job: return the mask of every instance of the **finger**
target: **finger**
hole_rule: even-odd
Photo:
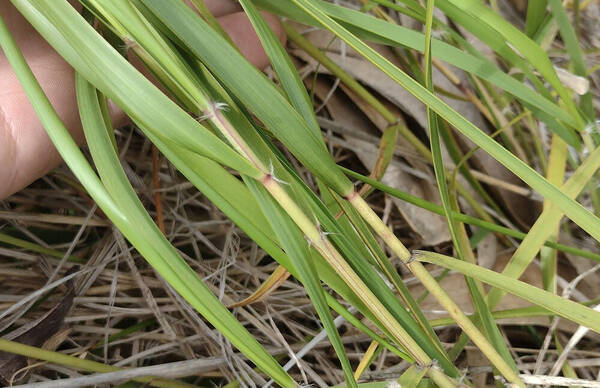
[[[56,166],[60,161],[57,151],[48,137],[15,75],[4,57],[1,57],[0,65],[0,136],[3,140],[0,144],[0,191],[0,199],[24,187]],[[28,62],[35,76],[65,125],[78,143],[82,141],[82,132],[76,107],[73,70],[50,48],[42,46],[38,56],[29,56]]]
[[[237,12],[241,11],[241,7],[237,1],[229,0],[204,0],[204,2],[207,7],[211,12],[213,16],[218,17]],[[185,0],[188,5],[195,9],[193,5],[193,0]]]
[[[0,200],[25,187],[57,166],[61,160],[59,155],[42,126],[13,72],[4,56],[0,56],[0,136],[3,140],[0,145]],[[35,34],[24,34],[20,23],[11,23],[14,29],[21,31],[19,36],[24,54],[34,74],[67,128],[80,145],[83,139],[81,124],[77,110],[73,70],[39,35]],[[263,68],[268,64],[268,60],[250,23],[243,13],[220,16],[219,21],[248,60],[258,67]],[[285,34],[276,17],[266,15],[267,20],[281,40],[285,40]],[[216,0],[207,1],[207,5],[222,4],[217,11],[226,13],[232,6],[233,2]],[[123,125],[126,117],[119,109],[111,109],[115,126]],[[6,7],[0,7],[0,11],[6,19]],[[23,44],[27,36],[27,44]]]
[[[239,12],[224,16],[218,19],[219,22],[223,27],[244,56],[252,63],[259,68],[265,68],[269,63],[268,57],[265,53],[261,43],[245,13]],[[271,14],[261,13],[281,42],[285,43],[286,37],[285,31],[277,18]]]

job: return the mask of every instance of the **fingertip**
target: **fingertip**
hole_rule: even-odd
[[[218,18],[219,22],[245,57],[254,65],[259,69],[263,69],[269,65],[269,60],[257,35],[251,23],[244,12],[239,12]],[[286,35],[282,25],[277,17],[265,12],[261,12],[264,18],[280,41],[285,45],[286,39]]]
[[[209,9],[213,16],[218,17],[240,11],[241,7],[237,1],[229,0],[203,0],[207,8]],[[184,0],[188,5],[194,9],[197,9],[194,5],[192,0]]]
[[[280,20],[277,16],[264,11],[260,12],[284,47],[287,42],[287,36]]]
[[[3,167],[0,171],[0,182],[3,182],[0,186],[0,200],[2,200],[10,195],[15,191],[14,184],[16,173],[15,165],[16,157],[16,142],[14,138],[14,133],[11,122],[8,119],[2,105],[0,105],[0,137],[4,140],[0,144],[0,163]]]

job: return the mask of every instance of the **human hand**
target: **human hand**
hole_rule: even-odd
[[[54,168],[61,162],[61,158],[42,126],[5,56],[0,51],[0,200],[22,189]],[[0,3],[0,12],[38,81],[65,125],[80,145],[84,140],[76,102],[74,71],[43,39],[9,1],[3,0]],[[250,23],[235,0],[204,0],[207,6],[247,59],[261,70],[268,65],[268,59]],[[114,126],[118,127],[128,123],[124,113],[111,104],[111,114]],[[284,31],[276,18],[265,13],[265,18],[282,42],[285,38]]]

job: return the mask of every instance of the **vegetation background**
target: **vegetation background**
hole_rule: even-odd
[[[34,79],[4,24],[0,20],[0,44],[66,164],[0,204],[0,383],[36,387],[97,386],[139,387],[348,385],[365,387],[468,386],[600,386],[600,251],[600,193],[599,189],[600,146],[600,3],[596,0],[396,0],[240,0],[272,63],[263,75],[244,60],[200,0],[192,0],[195,11],[179,0],[81,0],[81,15],[64,0],[11,0],[47,41],[76,69],[78,104],[88,146],[80,152]],[[288,44],[283,48],[258,11],[265,10],[283,19]],[[113,129],[108,116],[106,97],[118,104],[132,119],[132,125]],[[159,91],[125,60],[135,54],[163,85]]]

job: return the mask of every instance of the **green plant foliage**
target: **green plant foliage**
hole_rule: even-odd
[[[332,309],[385,350],[411,363],[398,380],[402,386],[458,387],[461,374],[453,361],[470,339],[487,358],[497,374],[515,386],[525,386],[497,320],[509,317],[559,316],[600,333],[600,313],[589,306],[597,302],[577,303],[557,296],[555,287],[545,284],[546,291],[517,280],[541,250],[546,284],[556,279],[556,250],[600,262],[599,254],[557,242],[563,216],[600,242],[600,219],[577,199],[584,194],[600,207],[595,181],[600,164],[597,134],[583,129],[596,119],[590,91],[578,98],[562,83],[543,43],[559,32],[576,75],[586,78],[585,56],[566,10],[559,0],[529,1],[523,32],[480,0],[362,1],[363,9],[355,10],[320,0],[239,0],[269,58],[275,80],[269,79],[244,58],[202,0],[192,0],[197,13],[181,0],[82,0],[85,18],[66,0],[10,0],[40,34],[75,70],[78,109],[92,161],[88,161],[71,137],[27,65],[4,22],[0,19],[0,45],[50,138],[83,187],[124,236],[162,277],[266,376],[285,388],[299,385],[212,292],[157,227],[128,180],[122,167],[108,110],[107,98],[117,104],[170,163],[275,261],[302,284],[338,358],[347,387],[384,387],[387,382],[364,383],[354,379],[381,354],[370,354],[356,373],[334,320]],[[307,53],[333,71],[340,83],[355,93],[389,125],[379,140],[378,163],[369,177],[339,165],[330,152],[330,138],[323,135],[309,94],[293,60],[258,10],[262,9],[328,31],[389,78],[412,94],[427,110],[428,146],[376,96],[315,47],[300,44]],[[543,212],[527,233],[508,226],[503,212],[482,183],[477,181],[468,160],[476,150],[463,155],[454,136],[465,136],[545,199]],[[457,259],[428,251],[411,252],[365,200],[375,189],[446,218]],[[534,143],[535,151],[511,153],[516,137],[502,144],[437,96],[462,97],[434,85],[433,65],[443,62],[466,72],[472,85],[459,87],[498,130],[501,139],[507,127],[533,130],[543,123],[553,134],[553,149],[546,162],[541,140]],[[430,165],[441,199],[441,206],[383,184],[380,179],[397,158],[397,140],[403,137]],[[473,249],[488,232],[496,233],[507,246],[518,245],[502,274],[481,267]],[[118,370],[111,366],[1,340],[1,350],[49,361],[87,371],[106,372]],[[431,263],[462,274],[466,280],[474,314],[467,316],[422,263]],[[429,322],[398,269],[398,259],[450,315]],[[450,353],[443,346],[433,326],[457,324],[464,333]],[[59,258],[64,254],[2,232],[0,242]],[[161,87],[156,86],[128,61],[113,40],[121,39],[153,74]],[[494,307],[506,292],[533,303],[531,307],[494,312]],[[397,11],[425,25],[425,33],[391,23],[387,10]],[[500,66],[476,50],[456,26],[477,36],[497,57]],[[404,69],[385,58],[368,41],[392,47],[406,65]],[[164,387],[190,386],[177,381],[143,378],[138,381]],[[288,23],[285,30],[296,43],[306,39]],[[479,219],[463,213],[462,198],[476,209]],[[565,182],[569,145],[573,150],[570,178]],[[446,165],[444,143],[459,166]],[[476,191],[471,194],[455,177],[462,176]],[[452,23],[433,17],[436,6]],[[351,178],[371,185],[359,191]],[[489,210],[476,202],[480,197],[495,209]]]

